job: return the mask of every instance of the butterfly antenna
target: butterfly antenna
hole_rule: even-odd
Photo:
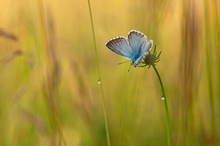
[[[123,64],[131,61],[129,59],[128,61],[120,62],[119,61],[118,65]]]
[[[132,65],[132,62],[129,67],[128,72],[129,72]]]

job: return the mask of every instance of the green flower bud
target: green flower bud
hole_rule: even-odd
[[[160,59],[161,51],[157,56],[156,46],[156,44],[153,52],[152,55],[149,50],[149,53],[144,56],[140,66],[138,67],[142,67],[149,66],[149,69],[152,65],[156,66],[154,65],[161,60]]]

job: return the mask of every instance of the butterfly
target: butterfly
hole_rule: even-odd
[[[111,50],[117,54],[122,56],[133,61],[132,62],[131,64],[135,67],[140,63],[144,55],[150,50],[153,45],[153,40],[147,40],[147,36],[146,36],[142,33],[136,30],[130,30],[128,34],[128,38],[122,37],[124,36],[119,36],[115,38],[109,40],[106,44],[107,47]]]

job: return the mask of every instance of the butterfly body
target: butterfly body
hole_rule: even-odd
[[[111,39],[106,43],[106,46],[111,50],[117,54],[129,59],[132,60],[132,64],[135,67],[139,64],[144,55],[150,50],[153,44],[153,40],[147,41],[147,37],[142,33],[138,31],[134,30],[131,30],[128,34],[128,38],[121,36]]]

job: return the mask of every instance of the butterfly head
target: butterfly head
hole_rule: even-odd
[[[137,67],[140,62],[142,58],[140,60],[136,60],[132,61],[131,65],[134,65],[132,66]]]

